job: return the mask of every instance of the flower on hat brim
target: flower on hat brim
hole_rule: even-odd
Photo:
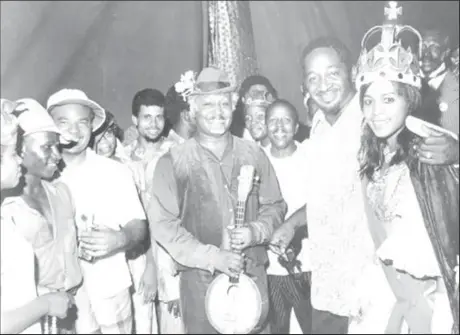
[[[188,97],[192,94],[195,89],[196,81],[195,79],[196,73],[190,70],[181,75],[181,77],[180,81],[175,84],[174,87],[177,93],[181,95],[184,101],[187,101]]]

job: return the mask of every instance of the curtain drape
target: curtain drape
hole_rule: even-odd
[[[258,67],[255,49],[249,1],[206,1],[207,5],[207,17],[209,25],[208,39],[207,43],[208,51],[208,57],[207,62],[208,66],[215,66],[227,72],[233,85],[240,85],[245,77],[258,72]]]

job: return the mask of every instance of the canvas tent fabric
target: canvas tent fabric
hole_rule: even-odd
[[[2,1],[0,10],[1,20],[1,77],[0,88],[2,98],[16,99],[26,96],[32,97],[44,104],[49,95],[62,88],[82,88],[89,96],[114,113],[120,125],[125,128],[131,124],[131,104],[134,93],[146,87],[157,88],[165,92],[187,70],[199,71],[204,64],[206,48],[203,33],[204,1]],[[301,70],[299,58],[302,48],[313,38],[323,35],[335,35],[349,46],[355,56],[359,53],[360,40],[367,29],[382,22],[384,1],[250,1],[250,12],[259,71],[273,82],[282,97],[293,102],[303,117],[302,97],[300,92]],[[405,22],[419,28],[426,25],[437,26],[447,29],[458,39],[458,1],[414,2],[399,2],[403,7]]]

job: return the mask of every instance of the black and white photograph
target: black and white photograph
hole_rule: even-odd
[[[0,101],[1,113],[0,334],[459,334],[459,1],[0,1]]]

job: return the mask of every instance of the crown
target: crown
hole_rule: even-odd
[[[384,12],[386,19],[382,26],[376,26],[370,29],[364,36],[361,43],[361,52],[355,72],[355,84],[358,91],[362,85],[371,83],[380,78],[407,84],[420,88],[421,84],[420,68],[418,60],[421,56],[422,44],[422,38],[419,32],[411,26],[398,24],[398,16],[402,15],[402,9],[396,1],[389,1]],[[410,46],[406,49],[401,43],[402,32],[409,32],[417,38],[417,54],[412,53]],[[381,39],[377,45],[369,50],[368,45],[370,38],[380,31]]]

